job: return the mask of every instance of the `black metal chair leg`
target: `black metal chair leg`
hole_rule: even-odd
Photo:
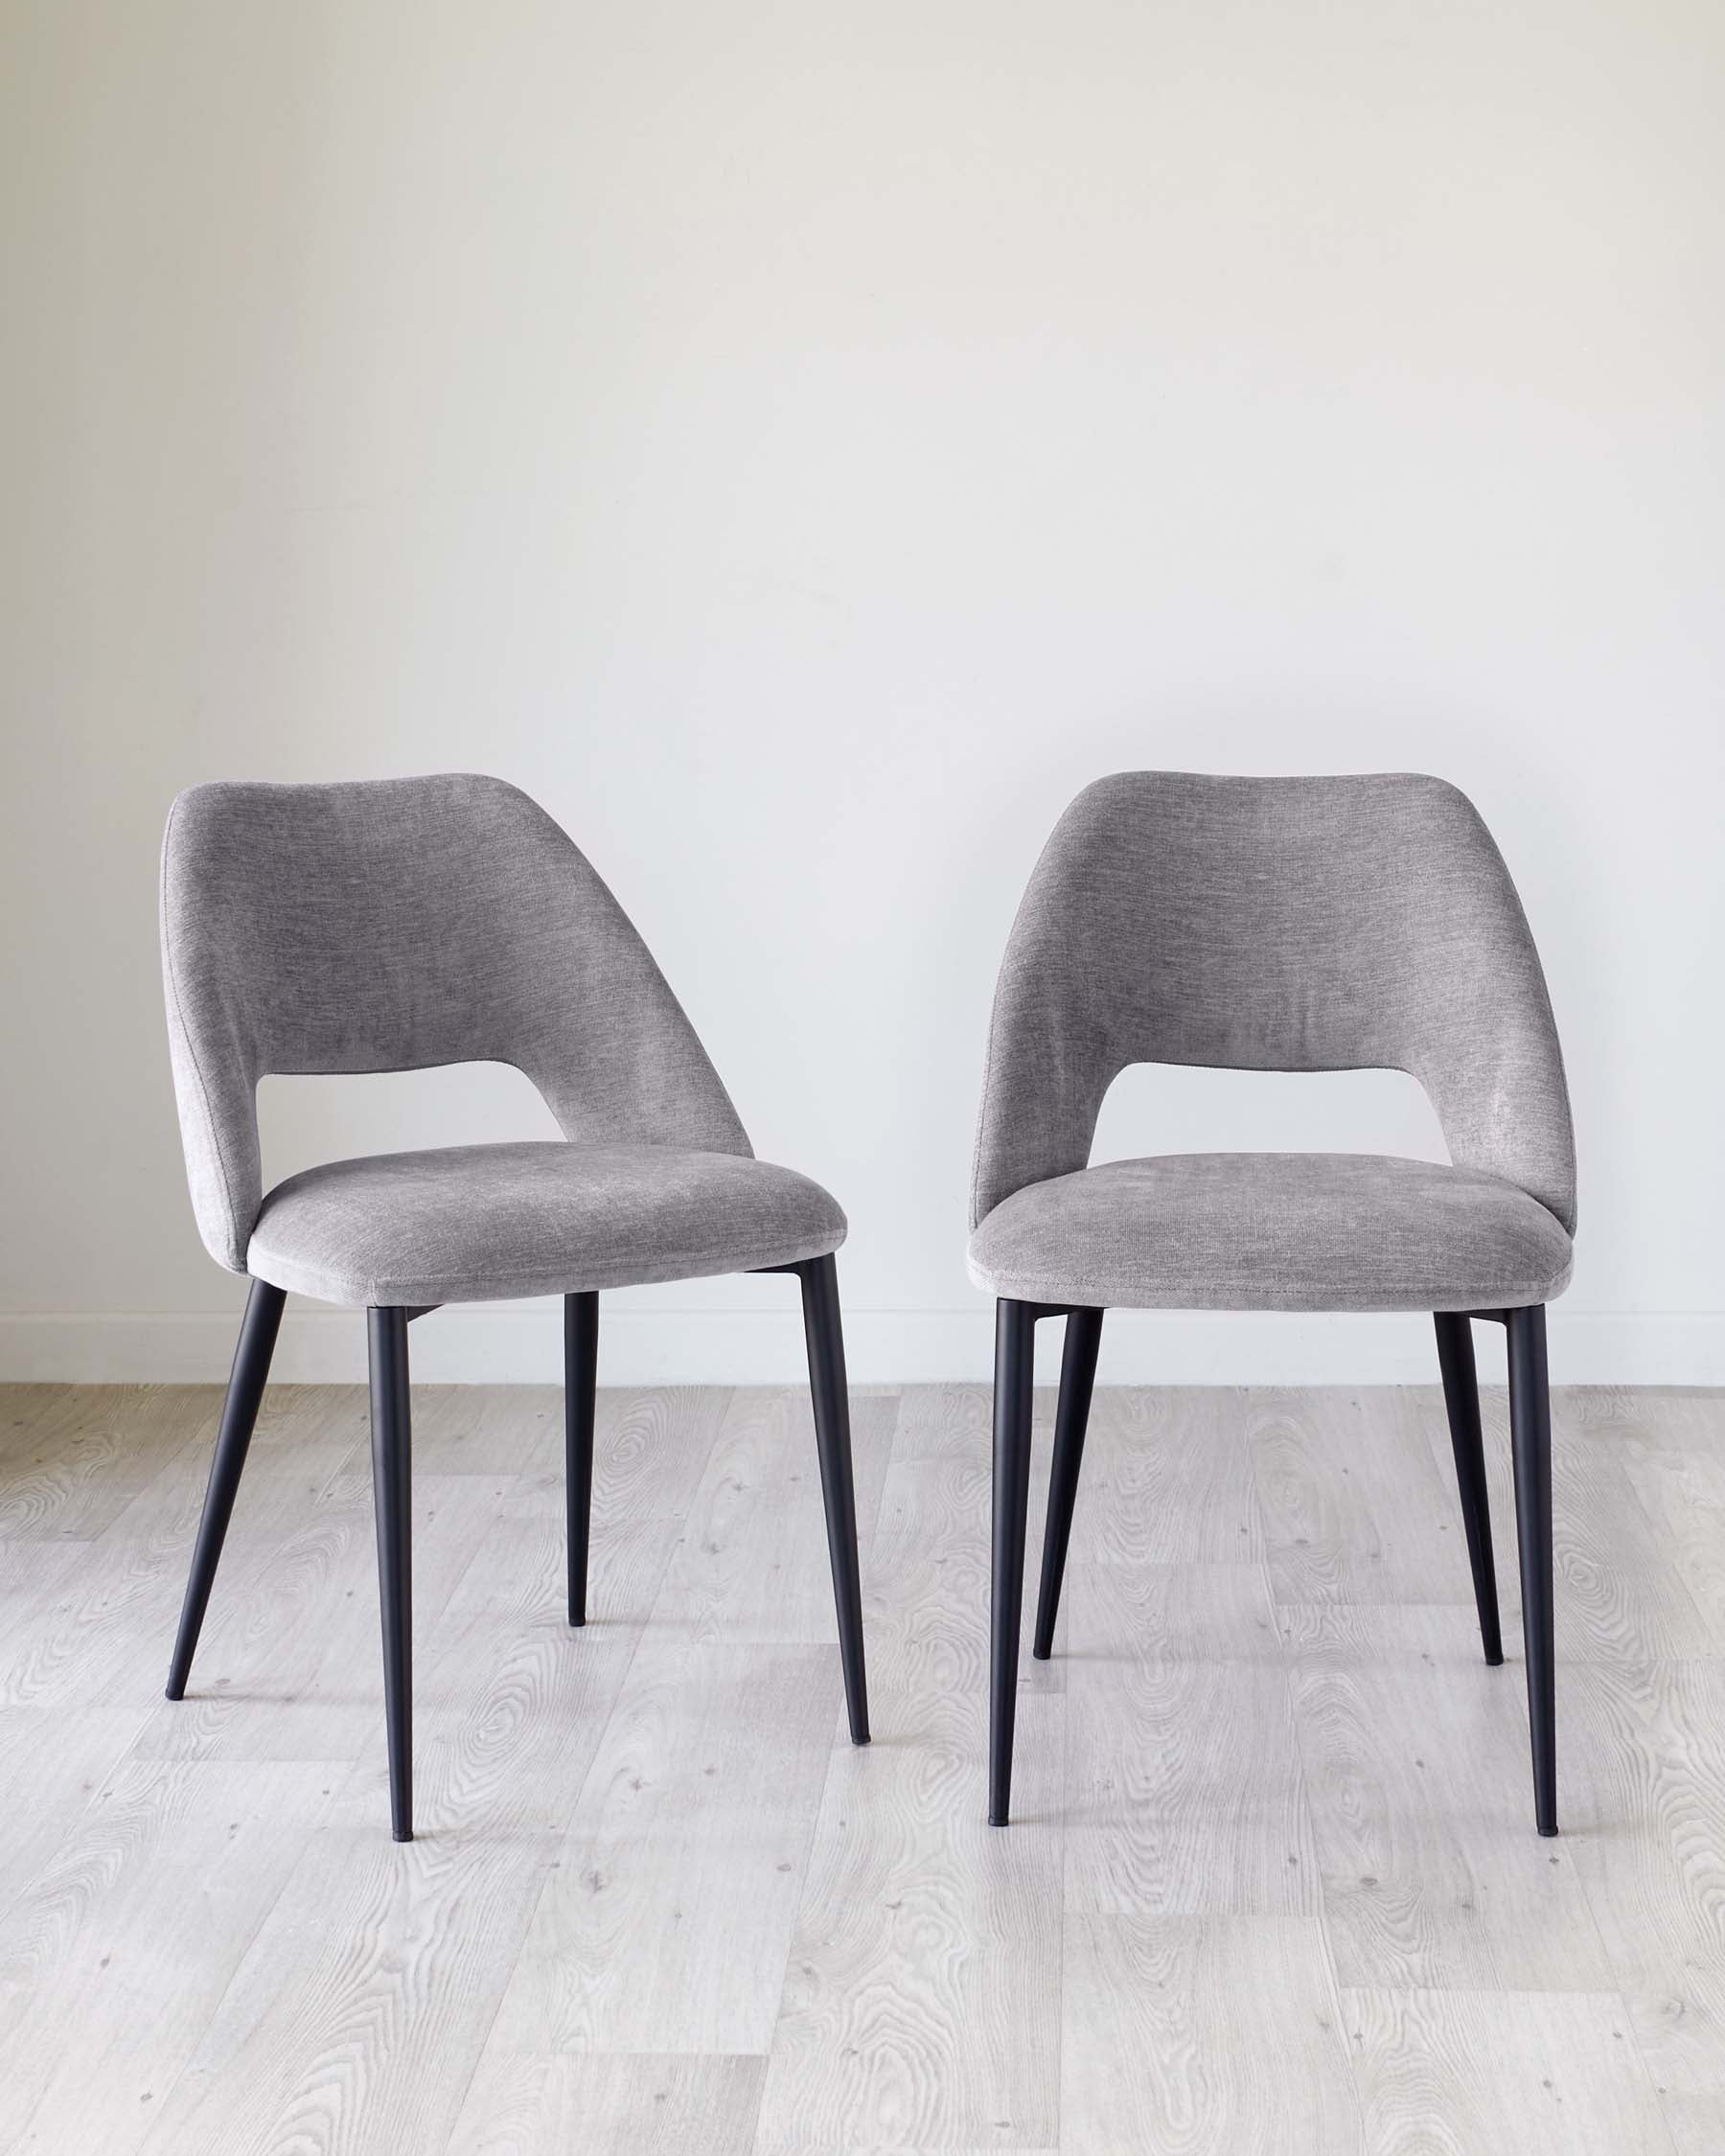
[[[1049,1660],[1069,1547],[1104,1315],[1101,1308],[1075,1307],[1067,1315],[1038,1603],[1032,1653],[1036,1659]]]
[[[801,1287],[813,1408],[851,1740],[858,1746],[870,1742],[847,1382],[835,1258],[829,1254],[793,1266]]]
[[[1507,1312],[1509,1398],[1537,1832],[1548,1837],[1557,1834],[1551,1430],[1545,1311],[1536,1305]]]
[[[372,1307],[368,1314],[374,1496],[377,1528],[392,1829],[396,1842],[412,1840],[412,1695],[410,1415],[406,1308]]]
[[[243,1314],[196,1537],[166,1691],[170,1701],[183,1698],[276,1342],[286,1296],[282,1289],[254,1278]]]
[[[992,1589],[988,1817],[990,1824],[1004,1826],[1009,1818],[1029,1479],[1035,1324],[1040,1312],[1039,1305],[1003,1298],[998,1300],[994,1410]]]
[[[599,1299],[597,1292],[582,1292],[564,1296],[565,1430],[565,1485],[567,1570],[567,1620],[572,1628],[586,1625],[596,1395]]]
[[[1437,1342],[1484,1660],[1491,1666],[1504,1662],[1475,1359],[1470,1319],[1462,1313],[1435,1313]]]

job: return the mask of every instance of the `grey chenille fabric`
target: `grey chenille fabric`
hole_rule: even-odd
[[[1575,1152],[1561,1055],[1542,972],[1513,884],[1476,810],[1453,786],[1419,774],[1248,779],[1147,772],[1116,774],[1086,789],[1061,817],[1033,874],[1013,928],[997,989],[973,1177],[971,1277],[1001,1297],[1145,1307],[1367,1309],[1509,1307],[1547,1299],[1567,1282],[1576,1212]],[[1176,1156],[1088,1168],[1098,1111],[1114,1076],[1138,1062],[1277,1070],[1396,1067],[1414,1074],[1433,1101],[1452,1157],[1452,1167],[1357,1156]]]
[[[1500,1178],[1455,1167],[1368,1155],[1171,1155],[1115,1162],[1025,1186],[994,1209],[973,1236],[972,1270],[995,1294],[1024,1300],[1118,1307],[1304,1310],[1501,1308],[1549,1300],[1568,1283],[1571,1239],[1540,1203]]]
[[[791,1263],[831,1251],[844,1240],[845,1217],[826,1191],[801,1176],[745,1156],[650,1146],[589,1146],[550,1141],[448,1148],[341,1161],[290,1177],[266,1195],[248,1247],[248,1272],[288,1291],[350,1305],[431,1304],[594,1290]]]
[[[835,1201],[804,1179],[754,1160],[747,1135],[697,1036],[621,906],[562,830],[527,795],[494,778],[461,774],[327,785],[209,784],[174,802],[164,841],[161,904],[165,985],[175,1085],[195,1212],[205,1245],[225,1267],[335,1301],[431,1302],[550,1293],[793,1262],[838,1248],[846,1227]],[[254,1094],[263,1074],[401,1070],[470,1061],[500,1061],[519,1067],[546,1100],[569,1143],[466,1148],[340,1163],[290,1179],[264,1200]]]

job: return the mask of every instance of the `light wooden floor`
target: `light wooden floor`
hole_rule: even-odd
[[[388,1841],[364,1399],[354,1389],[280,1388],[267,1401],[188,1701],[167,1706],[161,1688],[218,1400],[202,1388],[12,1388],[0,1401],[0,2148],[76,2156],[364,2152],[392,2156],[988,2150],[1707,2156],[1725,2148],[1725,1396],[1646,1392],[1557,1396],[1561,1840],[1533,1835],[1521,1667],[1482,1665],[1438,1392],[1099,1392],[1057,1659],[1025,1666],[1013,1829],[984,1826],[987,1396],[973,1388],[859,1393],[854,1413],[876,1744],[845,1744],[816,1476],[802,1395],[724,1390],[602,1394],[591,1627],[564,1627],[560,1401],[543,1389],[416,1391],[419,1842]],[[1517,1626],[1502,1394],[1487,1403],[1506,1637]],[[1039,1487],[1051,1402],[1039,1395]]]

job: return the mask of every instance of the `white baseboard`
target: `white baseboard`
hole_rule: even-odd
[[[1434,1383],[1437,1374],[1430,1321],[1419,1316],[1303,1316],[1117,1311],[1107,1319],[1098,1376],[1104,1384],[1287,1385]],[[226,1314],[0,1314],[0,1382],[221,1382],[232,1359],[236,1319]],[[794,1297],[783,1312],[665,1307],[607,1309],[601,1342],[602,1384],[801,1383],[807,1376]],[[1567,1384],[1725,1386],[1725,1312],[1596,1312],[1557,1304],[1550,1318],[1552,1381]],[[412,1337],[414,1376],[426,1383],[553,1383],[561,1377],[561,1329],[556,1302],[456,1306],[416,1322]],[[850,1375],[864,1384],[988,1380],[992,1365],[992,1312],[979,1307],[917,1311],[849,1308],[844,1317]],[[365,1376],[364,1327],[358,1314],[288,1303],[273,1374],[288,1382],[360,1382]],[[1477,1327],[1483,1375],[1501,1383],[1504,1352],[1495,1327]],[[1057,1371],[1059,1327],[1040,1328],[1045,1375]]]

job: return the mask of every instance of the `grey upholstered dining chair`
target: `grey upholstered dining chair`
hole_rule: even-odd
[[[759,1160],[703,1048],[638,935],[605,884],[553,820],[517,789],[488,776],[447,775],[333,785],[210,784],[175,801],[164,839],[161,934],[175,1087],[196,1224],[213,1257],[251,1280],[167,1687],[171,1700],[183,1694],[288,1291],[368,1311],[373,1451],[393,1834],[411,1839],[411,1678],[408,1321],[442,1304],[556,1294],[564,1297],[569,1624],[585,1624],[600,1291],[736,1271],[794,1273],[801,1291],[850,1734],[868,1741],[847,1393],[835,1259],[847,1227],[837,1202],[809,1179]],[[564,1140],[465,1146],[336,1161],[263,1189],[254,1089],[263,1074],[402,1071],[476,1060],[516,1065],[544,1096]]]
[[[1575,1158],[1565,1078],[1545,980],[1512,882],[1476,810],[1452,785],[1419,775],[1243,778],[1147,772],[1112,775],[1083,791],[1055,826],[1014,923],[996,993],[974,1170],[969,1262],[972,1278],[997,1297],[989,1818],[1007,1823],[1026,1527],[1034,1325],[1047,1315],[1066,1319],[1034,1655],[1049,1656],[1106,1307],[1301,1311],[1433,1311],[1485,1661],[1503,1661],[1470,1317],[1506,1323],[1536,1822],[1541,1835],[1556,1830],[1550,1422],[1544,1305],[1568,1284],[1576,1209]],[[1136,1062],[1288,1071],[1382,1067],[1411,1072],[1434,1103],[1454,1164],[1355,1155],[1183,1154],[1088,1165],[1100,1105],[1113,1078]]]

